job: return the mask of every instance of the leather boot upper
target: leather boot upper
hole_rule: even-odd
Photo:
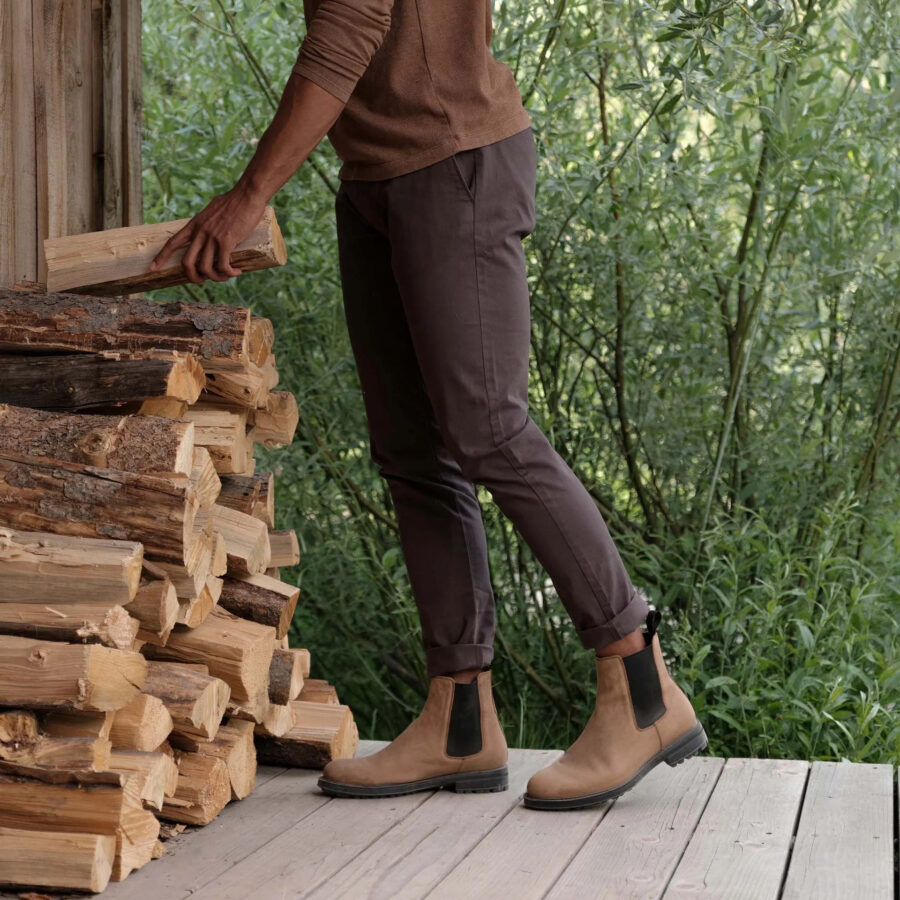
[[[431,679],[428,695],[420,715],[392,742],[376,753],[364,757],[334,760],[325,766],[323,777],[331,781],[362,786],[386,785],[410,782],[445,774],[496,769],[507,764],[507,747],[492,696],[490,670],[478,674],[473,686],[477,701],[467,689],[470,685],[462,685],[457,698],[456,720],[451,728],[457,684],[449,676],[437,676]],[[471,719],[474,710],[478,727]]]
[[[551,799],[573,798],[609,790],[627,781],[637,773],[646,762],[695,725],[696,719],[691,703],[669,675],[660,650],[658,636],[654,633],[646,650],[659,680],[660,706],[643,696],[644,708],[636,713],[624,659],[620,656],[596,657],[597,691],[594,709],[584,730],[562,757],[533,776],[528,782],[527,791],[532,797]],[[654,719],[641,727],[638,717],[645,721]]]

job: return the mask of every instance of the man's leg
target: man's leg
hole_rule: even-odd
[[[386,234],[382,189],[380,183],[353,183],[342,185],[336,200],[340,268],[346,320],[361,384],[369,428],[371,456],[389,485],[399,525],[401,542],[414,596],[419,610],[430,676],[480,669],[492,661],[494,605],[481,509],[471,482],[464,478],[456,461],[444,445],[423,381],[391,267],[391,246]]]
[[[496,143],[463,152],[438,163],[385,182],[393,266],[415,350],[443,438],[467,478],[488,488],[499,507],[513,522],[552,579],[585,647],[600,649],[636,633],[648,610],[646,602],[635,590],[594,500],[527,412],[530,336],[530,305],[522,240],[534,227],[534,184],[536,163],[532,133],[528,130]]]

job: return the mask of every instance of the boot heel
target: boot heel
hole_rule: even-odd
[[[508,789],[508,768],[505,766],[498,769],[479,772],[461,773],[448,787],[458,793],[497,792]]]
[[[674,767],[689,758],[694,756],[707,746],[708,740],[702,725],[698,722],[694,728],[681,738],[680,738],[668,749],[664,758],[668,765]]]

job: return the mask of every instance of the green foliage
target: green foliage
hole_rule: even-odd
[[[900,422],[900,195],[898,55],[900,12],[887,0],[825,0],[530,2],[504,0],[495,6],[493,52],[514,70],[539,144],[538,226],[526,244],[533,297],[531,413],[597,500],[636,583],[665,611],[662,641],[676,677],[691,692],[717,753],[900,762],[900,636],[900,544],[897,433]],[[426,682],[417,621],[387,488],[370,461],[365,416],[341,307],[332,207],[338,161],[325,141],[274,201],[289,244],[290,262],[283,270],[183,290],[196,299],[245,304],[275,320],[281,382],[298,395],[302,416],[295,444],[260,458],[278,472],[278,525],[299,530],[301,599],[292,639],[313,648],[315,671],[335,682],[367,736],[390,738],[418,711]],[[183,0],[144,4],[146,220],[189,216],[238,177],[274,108],[304,32],[300,2],[257,4],[245,0]],[[497,696],[511,744],[564,747],[581,729],[592,703],[592,659],[581,648],[555,591],[528,548],[481,487],[498,611]]]

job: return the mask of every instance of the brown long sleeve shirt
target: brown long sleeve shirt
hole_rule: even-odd
[[[307,30],[293,69],[347,104],[327,134],[342,163],[338,178],[372,180],[394,177],[437,162],[459,151],[491,143],[528,128],[531,122],[510,68],[493,57],[490,48],[492,29],[490,0],[303,0]]]

